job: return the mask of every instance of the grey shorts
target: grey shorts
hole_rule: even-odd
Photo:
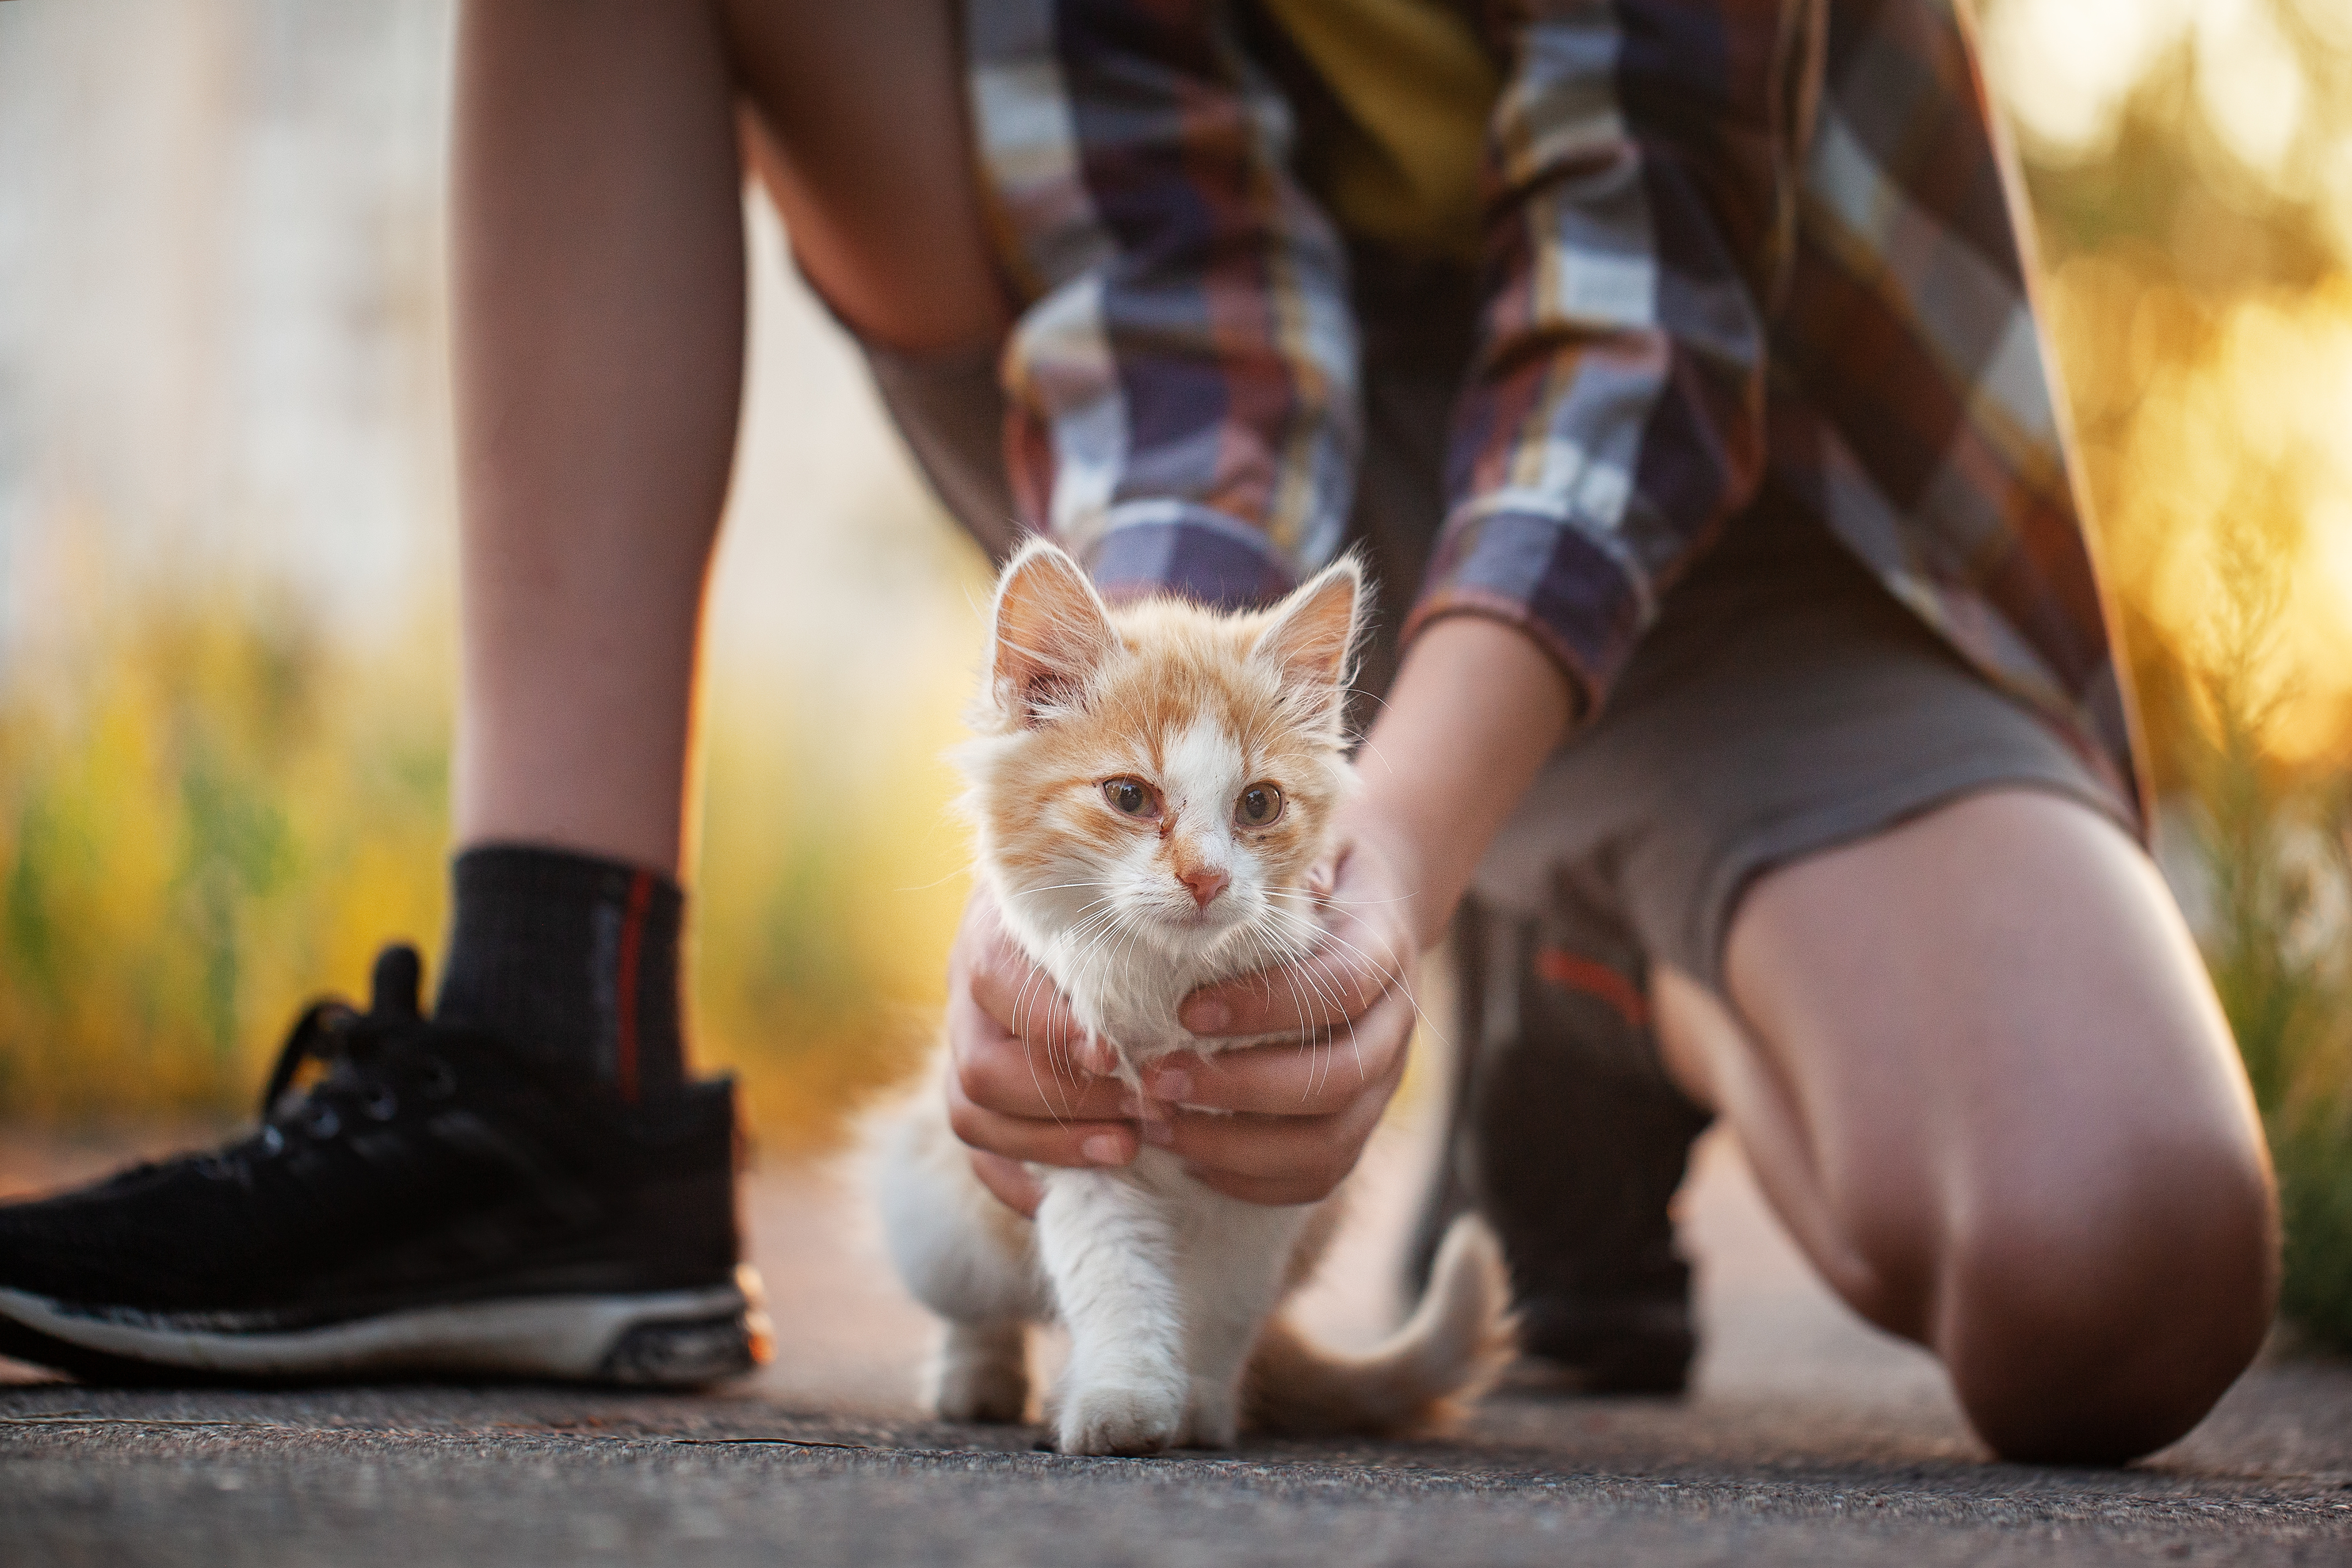
[[[1561,950],[1644,986],[1651,963],[1666,963],[1719,986],[1722,942],[1739,897],[1767,869],[1872,834],[1965,794],[2002,785],[2049,789],[2084,801],[2129,828],[2132,815],[2042,720],[1980,678],[1800,509],[1769,495],[1728,524],[1721,542],[1672,591],[1601,716],[1559,752],[1491,848],[1475,886],[1477,900],[1550,950]],[[1361,324],[1365,439],[1350,539],[1371,564],[1379,598],[1363,688],[1375,698],[1394,672],[1396,627],[1421,578],[1444,507],[1443,453],[1450,412],[1473,345],[1475,291],[1466,274],[1360,251],[1353,258],[1356,313]],[[877,389],[934,488],[985,550],[1001,560],[1019,536],[998,445],[1003,419],[992,354],[925,361],[867,351]]]
[[[1475,891],[1491,912],[1537,926],[1538,945],[1605,965],[1642,984],[1649,963],[1666,963],[1720,991],[1722,949],[1740,897],[1769,869],[1872,835],[1962,795],[1996,787],[2040,788],[2079,800],[2133,832],[2132,813],[2042,718],[1993,687],[1901,604],[1815,521],[1769,498],[1740,518],[1690,577],[1672,589],[1602,715],[1552,758],[1480,866]]]

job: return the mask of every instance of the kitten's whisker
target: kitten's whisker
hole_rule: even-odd
[[[1292,889],[1267,889],[1265,897],[1292,899],[1316,905],[1328,905],[1353,908],[1381,907],[1411,901],[1412,895],[1400,895],[1394,898],[1377,900],[1344,899],[1330,895],[1317,895]]]
[[[1316,1069],[1314,1060],[1310,1056],[1307,1081],[1303,1084],[1300,1100],[1302,1104],[1310,1098],[1316,1086]],[[1305,1000],[1299,994],[1297,979],[1286,973],[1286,983],[1292,994],[1294,1007],[1303,1015],[1305,1010]],[[1312,1040],[1303,1032],[1298,1044],[1311,1049]]]
[[[1297,971],[1311,989],[1328,1005],[1345,1013],[1340,1002],[1311,971]],[[1353,1047],[1354,1044],[1354,1027],[1352,1019],[1345,1019]],[[1318,1038],[1320,1043],[1328,1045],[1330,1037],[1328,1032],[1318,1032]],[[1360,1048],[1357,1047],[1355,1051],[1360,1071],[1360,1083],[1362,1079]]]
[[[1360,754],[1369,754],[1378,759],[1382,766],[1393,773],[1395,770],[1393,765],[1368,734],[1359,742],[1358,751]]]
[[[1140,927],[1129,927],[1126,932],[1126,940],[1115,953],[1108,956],[1108,966],[1115,968],[1123,967],[1142,939],[1142,932]]]
[[[1074,973],[1083,973],[1087,966],[1099,956],[1110,940],[1118,933],[1118,911],[1111,895],[1106,895],[1094,902],[1113,906],[1080,923],[1066,935],[1065,942],[1083,940],[1083,943],[1072,953],[1070,962]],[[1075,1058],[1072,1058],[1070,1076],[1076,1077]]]
[[[889,889],[893,893],[908,894],[934,889],[957,877],[971,874],[971,867],[960,867],[928,883]]]
[[[1037,1077],[1034,1055],[1029,1059],[1030,1069],[1040,1098],[1053,1113],[1057,1126],[1066,1124],[1075,1114],[1064,1079],[1077,1077],[1074,1054],[1075,1043],[1065,1027],[1043,1041],[1055,1089],[1050,1096]],[[1045,987],[1056,987],[1052,976],[1042,965],[1034,965],[1016,994],[1013,1006],[1013,1031],[1028,1043],[1024,1016],[1028,1016],[1033,993],[1038,996],[1038,1006],[1045,1003]],[[1117,912],[1109,910],[1099,915],[1090,915],[1087,912],[1111,901],[1107,895],[1082,906],[1079,931],[1097,921],[1107,921]]]
[[[1313,922],[1306,922],[1324,939],[1361,959],[1373,973],[1386,982],[1382,995],[1391,990],[1402,990],[1421,1027],[1425,1027],[1440,1045],[1451,1049],[1452,1042],[1420,1005],[1402,967],[1393,971],[1360,947],[1336,932]],[[1276,909],[1268,911],[1286,920],[1304,921],[1306,918],[1292,911]],[[1346,1009],[1338,998],[1331,998],[1344,1016]]]
[[[1044,972],[1040,969],[1034,971],[1016,993],[1013,1009],[1015,1036],[1024,1043],[1024,1058],[1040,1100],[1045,1104],[1057,1128],[1066,1126],[1069,1120],[1066,1094],[1048,1094],[1045,1082],[1055,1077],[1050,1070],[1043,1079],[1038,1073],[1034,1047],[1019,1024],[1026,994]],[[1048,1069],[1054,1066],[1055,1045],[1049,1039],[1045,1044]]]
[[[1088,958],[1113,928],[1117,913],[1114,908],[1082,921],[1066,935],[1065,942],[1076,940],[1084,942],[1070,957],[1073,974],[1083,973]],[[1078,1077],[1075,1052],[1076,1041],[1065,1030],[1061,1045],[1065,1054],[1058,1064],[1067,1078]],[[1096,902],[1108,903],[1108,897]]]
[[[1321,1067],[1320,1059],[1310,1054],[1307,1079],[1302,1087],[1300,1104],[1307,1103],[1319,1086]],[[1299,993],[1296,970],[1286,970],[1286,977],[1293,996],[1294,1005],[1303,1016],[1306,1010],[1305,999]],[[1312,1052],[1317,1042],[1314,1033],[1302,1030],[1301,1044]]]

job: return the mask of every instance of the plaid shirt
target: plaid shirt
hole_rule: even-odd
[[[1492,0],[1486,26],[1504,70],[1486,131],[1483,338],[1451,435],[1448,514],[1406,634],[1452,613],[1499,617],[1539,642],[1597,708],[1673,584],[1771,475],[1986,675],[2053,719],[2127,798],[2137,798],[2129,721],[2070,479],[1995,144],[1964,29],[1946,0]],[[1341,234],[1296,175],[1292,108],[1209,0],[968,0],[976,125],[1003,256],[1029,301],[1005,354],[1008,469],[1028,518],[1068,542],[1106,588],[1150,584],[1230,604],[1276,595],[1342,546],[1358,448],[1357,345]]]

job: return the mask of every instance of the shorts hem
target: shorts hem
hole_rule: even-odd
[[[1727,996],[1723,979],[1724,947],[1737,910],[1755,882],[1769,871],[1826,851],[1857,843],[1964,797],[2002,788],[2020,788],[2056,795],[2087,806],[2137,844],[2137,817],[2093,779],[2057,772],[2021,771],[2012,761],[1966,763],[1897,781],[1859,798],[1848,798],[1758,826],[1735,838],[1699,881],[1702,893],[1696,905],[1692,948],[1704,960],[1697,978],[1717,996]]]

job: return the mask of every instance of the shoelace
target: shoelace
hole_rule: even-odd
[[[328,998],[308,1007],[286,1039],[261,1100],[260,1114],[267,1126],[293,1119],[317,1138],[332,1137],[331,1122],[345,1109],[355,1105],[372,1121],[387,1121],[398,1111],[398,1080],[403,1067],[420,1068],[426,1089],[438,1099],[454,1087],[454,1073],[437,1055],[415,1049],[425,1029],[421,1020],[372,1011],[362,1015],[339,999]],[[296,1103],[303,1113],[298,1120],[291,1115],[297,1107],[280,1107],[304,1066],[314,1061],[326,1069]]]
[[[202,1159],[206,1173],[221,1176],[243,1174],[257,1162],[275,1159],[287,1148],[290,1136],[323,1142],[362,1122],[388,1123],[399,1113],[402,1089],[412,1088],[429,1099],[445,1099],[457,1089],[456,1074],[445,1059],[425,1044],[430,1028],[416,1008],[417,962],[413,949],[394,946],[378,956],[370,1010],[362,1014],[341,998],[322,998],[303,1010],[283,1044],[259,1102],[260,1127],[252,1136]],[[305,1066],[316,1063],[325,1071],[289,1104],[289,1096]]]

